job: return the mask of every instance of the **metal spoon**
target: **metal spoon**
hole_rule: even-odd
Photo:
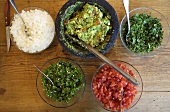
[[[129,0],[123,0],[124,8],[125,8],[126,14],[128,25],[128,32],[126,36],[126,41],[128,45],[127,39],[128,41],[127,37],[128,39],[130,31],[130,26],[129,13]]]
[[[102,54],[100,53],[95,49],[88,44],[87,44],[84,42],[76,38],[66,34],[67,38],[68,37],[79,44],[83,46],[91,52],[96,56],[103,61],[108,64],[116,70],[129,81],[136,86],[139,86],[140,84],[137,80],[125,72],[117,66],[110,60]]]
[[[36,69],[48,79],[52,84],[54,87],[54,84],[52,80],[44,73],[37,67],[33,64]]]
[[[25,32],[27,36],[29,35],[26,28],[26,25],[24,21],[17,8],[14,2],[14,0],[9,0],[11,4],[19,16],[23,22],[25,27]]]
[[[124,110],[122,110],[122,105],[124,94],[124,90],[121,91],[121,95],[120,108],[120,112],[124,112]]]

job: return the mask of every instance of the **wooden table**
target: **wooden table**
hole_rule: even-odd
[[[96,104],[93,98],[90,87],[91,80],[94,72],[102,63],[99,59],[95,58],[91,59],[84,59],[73,56],[64,51],[56,39],[50,47],[46,50],[41,53],[37,54],[26,54],[20,51],[13,45],[12,45],[9,53],[6,52],[6,39],[5,35],[4,10],[5,0],[0,0],[0,64],[0,112],[25,112],[29,111],[34,112],[94,112],[104,112],[106,111]],[[142,97],[136,106],[129,110],[129,112],[170,112],[170,68],[169,70],[170,62],[170,44],[158,55],[154,57],[145,58],[134,56],[128,53],[122,44],[119,37],[118,38],[114,46],[105,56],[113,60],[121,60],[126,61],[130,63],[136,67],[140,73],[143,79],[144,88]],[[68,57],[78,62],[84,71],[87,79],[87,83],[84,96],[79,102],[71,107],[67,108],[60,109],[52,107],[46,104],[39,96],[37,92],[35,84],[37,72],[33,66],[33,63],[39,67],[45,62],[49,59],[53,58],[58,56]],[[52,16],[55,21],[55,19],[57,14],[62,5],[66,3],[67,0],[15,0],[16,5],[17,5],[19,10],[29,6],[35,6],[40,7],[48,11]],[[170,24],[170,0],[130,0],[130,10],[139,7],[144,6],[156,9],[162,13]],[[120,22],[125,14],[124,8],[121,0],[107,0],[116,10]],[[15,11],[11,8],[11,19]]]

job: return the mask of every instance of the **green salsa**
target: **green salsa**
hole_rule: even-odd
[[[93,5],[86,3],[81,10],[76,11],[72,16],[70,19],[66,19],[64,24],[66,29],[65,32],[66,34],[70,34],[71,35],[77,37],[81,40],[89,44],[93,47],[96,47],[100,45],[100,43],[104,42],[104,41],[108,40],[109,36],[107,34],[109,31],[110,30],[112,29],[110,21],[111,21],[111,17],[109,14],[105,14],[95,5]]]
[[[44,89],[45,93],[46,91],[46,96],[49,97],[54,100],[58,102],[69,102],[81,88],[85,86],[82,72],[81,71],[78,67],[74,65],[70,62],[67,62],[63,60],[62,60],[58,62],[50,65],[44,72],[53,82],[54,83],[54,87],[52,84],[45,76],[42,76],[42,82]]]
[[[147,53],[152,51],[156,48],[157,48],[161,45],[163,38],[163,29],[162,24],[161,24],[159,19],[143,13],[139,14],[136,14],[130,18],[130,22],[131,26],[130,27],[130,31],[128,35],[127,39],[126,41],[126,36],[128,32],[128,26],[127,21],[125,24],[123,28],[123,37],[127,44],[129,49],[134,52],[136,53],[140,53],[142,54]]]

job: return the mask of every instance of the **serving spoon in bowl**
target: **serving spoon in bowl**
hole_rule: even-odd
[[[128,25],[128,31],[126,35],[126,40],[125,38],[127,45],[128,43],[128,39],[130,31],[130,25],[129,12],[129,0],[123,0],[124,7],[126,12],[126,14]]]
[[[70,35],[66,34],[65,33],[66,36],[76,42],[81,45],[92,53],[97,57],[102,60],[102,61],[106,63],[116,70],[129,81],[134,85],[137,86],[141,85],[140,84],[136,79],[132,77],[117,66],[110,60],[102,54],[99,52],[94,48],[90,45],[85,43],[85,42],[82,41]]]
[[[26,36],[30,36],[29,35],[27,31],[26,25],[24,21],[24,20],[20,14],[14,2],[14,0],[9,0],[11,4],[21,19],[25,27],[24,26],[25,30],[24,29]]]
[[[48,79],[52,84],[54,87],[54,84],[52,80],[44,73],[36,66],[33,64],[36,69]]]

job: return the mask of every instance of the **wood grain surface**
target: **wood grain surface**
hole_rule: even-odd
[[[95,58],[91,59],[85,59],[76,57],[65,52],[58,42],[56,38],[50,47],[46,50],[38,54],[27,54],[20,51],[12,44],[11,48],[9,53],[6,52],[6,44],[5,29],[4,14],[5,0],[0,0],[0,112],[108,112],[97,105],[93,98],[90,85],[93,74],[95,71],[102,63],[99,59]],[[119,35],[114,47],[110,51],[105,54],[105,56],[112,60],[120,60],[128,62],[137,68],[142,77],[143,81],[144,87],[143,93],[141,98],[137,105],[127,112],[170,112],[170,48],[170,44],[168,43],[167,47],[157,56],[145,58],[141,57],[135,56],[129,53],[122,44]],[[37,92],[36,87],[36,78],[37,72],[33,66],[33,63],[39,67],[48,60],[57,56],[68,57],[76,61],[82,68],[85,73],[87,81],[85,92],[82,99],[76,104],[68,108],[55,108],[48,105],[41,99]],[[33,6],[40,7],[48,11],[52,16],[55,21],[57,14],[60,9],[68,0],[15,0],[16,5],[17,5],[19,10],[29,6]],[[159,11],[163,14],[170,24],[170,0],[130,0],[130,10],[139,7],[149,7]],[[107,0],[114,8],[116,10],[120,23],[125,13],[123,5],[122,0]],[[11,5],[11,13],[10,17],[12,18],[15,12]]]

